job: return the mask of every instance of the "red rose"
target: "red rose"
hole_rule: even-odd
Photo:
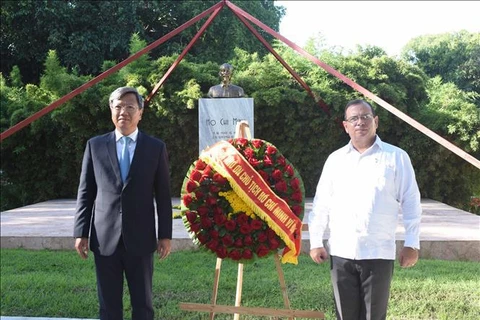
[[[292,166],[291,165],[287,165],[286,167],[286,171],[289,176],[293,176],[294,175],[294,171]]]
[[[197,170],[193,170],[190,175],[190,179],[196,181],[200,181],[201,177],[202,177],[202,173],[201,172]]]
[[[248,224],[244,224],[240,226],[240,232],[243,234],[249,234],[251,232],[252,228]]]
[[[204,195],[204,193],[200,191],[196,191],[195,194],[196,199],[200,200],[203,199]]]
[[[244,138],[237,138],[236,141],[237,145],[242,146],[240,147],[244,147],[248,144],[248,140]]]
[[[280,242],[275,238],[271,238],[273,239],[269,239],[269,246],[271,250],[274,250],[278,248],[280,244]]]
[[[303,198],[302,193],[299,191],[297,191],[293,193],[291,197],[292,200],[297,202],[301,202]]]
[[[269,183],[269,177],[268,173],[264,172],[266,171],[260,170],[258,172],[260,175],[264,180],[265,181],[268,183]]]
[[[208,196],[206,200],[206,204],[209,206],[213,206],[217,203],[217,199],[216,198],[212,196]]]
[[[283,175],[283,174],[280,170],[276,169],[272,172],[272,176],[275,181],[278,181],[282,179]]]
[[[262,244],[260,245],[259,245],[256,251],[258,257],[261,257],[266,256],[269,252],[270,251],[267,246],[266,246]]]
[[[250,148],[247,147],[244,151],[244,154],[247,159],[252,158],[254,155],[254,151]]]
[[[214,220],[216,225],[220,226],[224,224],[226,220],[226,217],[222,214],[218,215],[220,214],[215,214],[214,216]]]
[[[213,239],[211,240],[206,244],[207,248],[208,248],[213,251],[216,251],[216,249],[219,243],[218,242],[216,239]]]
[[[234,231],[236,228],[236,222],[233,220],[227,220],[225,224],[225,228],[229,231]]]
[[[217,215],[223,215],[223,209],[221,207],[217,206],[216,205],[213,209],[214,214]]]
[[[244,238],[244,242],[243,240],[245,246],[249,246],[253,244],[253,239],[250,235],[246,235]]]
[[[230,251],[228,255],[231,259],[237,261],[241,259],[242,255],[242,254],[239,250],[235,249],[231,251]]]
[[[188,180],[187,184],[186,185],[186,191],[189,193],[193,192],[198,186],[196,182],[191,180]]]
[[[226,248],[227,247],[221,246],[217,248],[215,252],[216,252],[218,258],[223,259],[227,257],[228,256],[228,252]]]
[[[186,194],[185,196],[184,194],[183,201],[185,206],[188,207],[190,206],[188,205],[190,205],[192,201],[192,196],[191,198],[190,194]]]
[[[275,190],[279,192],[286,192],[287,190],[287,186],[286,182],[282,180],[282,181],[277,182],[275,185]]]
[[[209,209],[209,208],[205,206],[201,206],[197,208],[197,211],[200,216],[204,216],[208,214],[210,210]]]
[[[213,177],[213,181],[215,182],[219,185],[224,185],[227,181],[227,179],[223,177],[223,176],[218,173],[214,173]]]
[[[263,160],[263,161],[266,167],[267,166],[272,166],[273,164],[273,162],[270,156],[268,155],[266,155]]]
[[[237,215],[237,219],[236,219],[238,224],[241,225],[243,225],[247,223],[249,218],[248,217],[245,213],[241,213]]]
[[[198,233],[199,232],[201,228],[200,223],[191,223],[190,226],[190,230],[195,233]]]
[[[268,239],[276,238],[277,235],[276,235],[275,231],[269,228],[269,229],[266,230],[267,235]]]
[[[205,244],[209,238],[209,237],[205,235],[202,233],[198,233],[196,236],[199,241],[201,244]]]
[[[244,246],[244,244],[241,238],[237,238],[236,240],[235,238],[234,245],[235,247],[240,248]]]
[[[259,148],[263,146],[263,141],[259,139],[253,139],[252,141],[251,139],[251,144],[256,148],[258,149]]]
[[[206,163],[199,159],[200,160],[197,160],[195,164],[195,168],[198,170],[203,170],[207,165]]]
[[[293,205],[295,206],[291,206],[293,207],[291,208],[294,213],[296,216],[300,216],[300,215],[302,212],[302,207],[297,205]]]
[[[253,254],[251,250],[247,248],[248,249],[244,249],[242,254],[242,258],[245,259],[249,260],[250,259],[253,257]]]
[[[211,228],[213,224],[211,220],[207,217],[202,217],[200,220],[202,227],[205,229]]]
[[[257,219],[253,220],[252,220],[251,224],[251,228],[254,230],[260,230],[262,228],[263,224],[263,222]]]
[[[219,232],[216,230],[213,229],[209,231],[209,234],[212,239],[217,239],[219,236]]]
[[[277,151],[276,147],[275,147],[271,145],[269,145],[266,150],[266,152],[268,155],[272,155],[276,153]]]
[[[256,167],[261,163],[255,158],[251,158],[249,160],[248,158],[248,162],[254,167]]]
[[[187,221],[191,223],[194,223],[197,217],[197,216],[194,212],[190,211],[188,211],[185,213]]]
[[[298,178],[297,177],[293,178],[290,182],[290,186],[295,190],[298,190],[300,187],[300,182]]]
[[[222,237],[222,241],[224,245],[228,247],[229,246],[231,246],[234,242],[232,236],[230,234],[226,234]]]
[[[220,190],[221,189],[217,186],[212,184],[213,185],[210,185],[209,190],[211,193],[215,193],[214,194],[219,192]]]
[[[277,158],[277,163],[282,167],[284,167],[286,164],[286,159],[282,156],[281,156]]]
[[[259,242],[263,242],[267,241],[267,235],[263,232],[262,232],[258,234],[257,238]]]
[[[212,170],[211,166],[206,166],[204,170],[203,171],[203,176],[206,177],[210,177],[212,172]]]

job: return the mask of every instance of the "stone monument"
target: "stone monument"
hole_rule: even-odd
[[[235,137],[236,127],[241,122],[247,122],[251,135],[253,139],[254,129],[254,105],[253,98],[246,98],[243,90],[241,87],[231,84],[231,80],[233,69],[232,65],[225,63],[220,66],[219,75],[222,83],[211,87],[208,92],[208,98],[200,98],[199,103],[199,152],[221,140],[227,140]]]

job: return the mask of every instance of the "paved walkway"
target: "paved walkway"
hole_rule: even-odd
[[[69,199],[65,200],[55,200],[43,202],[7,211],[1,213],[1,248],[54,249],[73,249],[73,242],[72,234],[75,206],[75,200]],[[421,257],[446,260],[457,260],[480,261],[480,217],[433,200],[423,199],[422,204],[423,212],[421,228]],[[173,219],[173,232],[172,251],[195,247],[189,237],[181,219]],[[402,245],[404,238],[403,227],[400,216],[396,234],[397,246]],[[309,236],[308,231],[303,231],[302,236],[303,241],[302,246],[304,253],[309,251]],[[312,206],[312,199],[306,199],[306,217]],[[174,198],[171,202],[175,205],[179,205],[179,198]]]

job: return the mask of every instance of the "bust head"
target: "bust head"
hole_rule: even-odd
[[[225,63],[220,66],[219,75],[222,81],[222,84],[227,85],[230,83],[233,71],[233,66],[227,63]]]
[[[209,89],[208,96],[212,98],[238,98],[244,96],[244,92],[242,88],[238,86],[231,84],[231,79],[233,71],[233,66],[227,63],[225,63],[220,66],[219,75],[221,79],[221,84],[213,86]]]

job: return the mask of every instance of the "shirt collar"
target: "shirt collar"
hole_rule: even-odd
[[[138,135],[138,128],[136,128],[134,132],[127,136],[129,137],[135,142],[136,142]],[[115,132],[116,142],[118,142],[123,136],[116,128]]]
[[[379,136],[377,134],[375,140],[375,141],[369,149],[376,145],[379,149],[383,149],[383,143]],[[356,150],[353,145],[351,141],[352,140],[350,140],[347,146],[347,153],[349,153]]]

